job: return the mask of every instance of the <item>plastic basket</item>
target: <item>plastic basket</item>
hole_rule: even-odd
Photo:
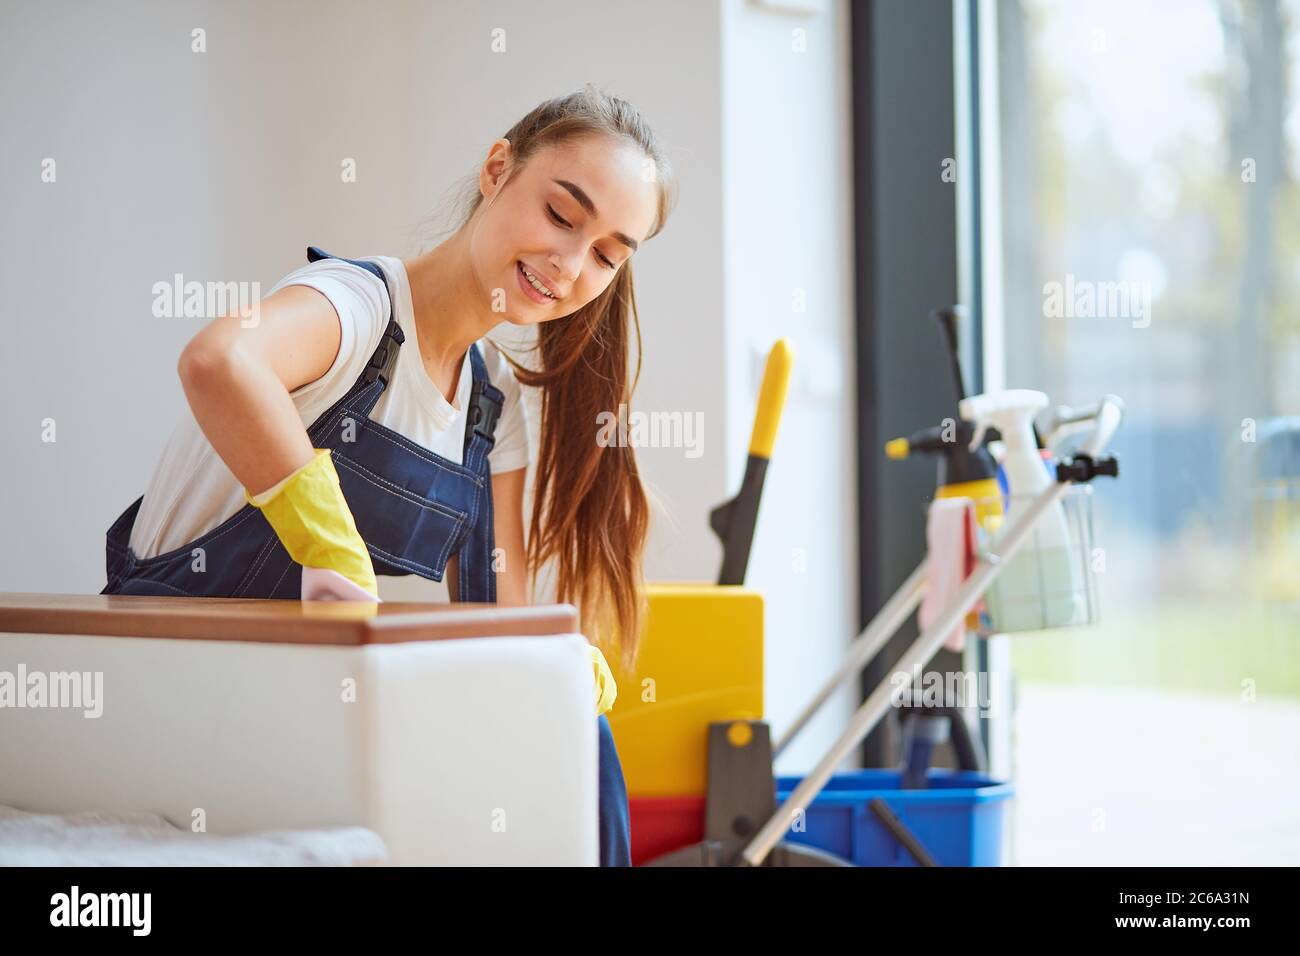
[[[868,807],[871,800],[880,797],[941,866],[1000,866],[1007,809],[1014,789],[1011,784],[998,782],[982,774],[966,771],[929,770],[927,789],[902,790],[900,771],[875,769],[836,774],[805,811],[803,832],[788,831],[784,839],[828,851],[859,866],[915,866],[919,864]],[[778,804],[789,797],[802,777],[777,777]]]
[[[883,799],[942,866],[999,866],[1008,802],[1013,793],[1012,786],[973,772],[931,769],[926,776],[930,787],[922,790],[900,790],[901,773],[884,769],[849,772],[835,775],[805,811],[802,832],[788,832],[784,839],[822,849],[861,866],[916,866],[914,859],[874,815],[867,804],[877,796]],[[705,799],[702,795],[662,797],[630,797],[632,863],[637,866],[704,838]],[[777,777],[778,804],[788,798],[802,778],[789,776]]]
[[[1095,624],[1099,617],[1096,569],[1097,552],[1092,519],[1092,488],[1087,485],[1071,485],[1063,494],[1058,507],[1044,513],[1020,548],[1003,566],[984,595],[986,618],[981,630],[987,633],[1010,633]],[[1003,515],[988,518],[981,529],[981,549],[997,556],[999,537],[1033,501],[1034,496],[1002,496]]]

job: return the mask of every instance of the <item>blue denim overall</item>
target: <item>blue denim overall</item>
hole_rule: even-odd
[[[387,329],[369,364],[350,390],[314,422],[307,432],[314,448],[330,448],[342,490],[378,575],[408,575],[442,581],[450,555],[458,554],[458,600],[495,603],[494,524],[489,453],[504,395],[491,384],[477,343],[470,348],[472,382],[462,463],[449,460],[368,418],[391,377],[404,333],[390,312]],[[106,534],[107,583],[101,594],[300,599],[301,567],[292,560],[260,510],[248,503],[220,525],[177,549],[139,560],[128,544],[143,495],[118,518]],[[600,863],[605,866],[630,865],[628,805],[624,779],[607,717],[598,718],[599,759]],[[369,261],[345,260],[387,282],[382,269]],[[307,259],[339,258],[310,246]]]

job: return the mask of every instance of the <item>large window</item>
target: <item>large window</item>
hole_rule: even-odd
[[[1010,650],[1019,686],[1015,753],[1020,790],[1016,856],[1021,863],[1298,863],[1300,855],[1300,421],[1300,355],[1300,2],[1267,0],[1003,0],[997,4],[999,182],[990,193],[1000,210],[1000,317],[1005,385],[1040,388],[1060,402],[1085,402],[1110,392],[1125,399],[1128,415],[1114,446],[1123,467],[1119,481],[1096,483],[1095,525],[1105,567],[1099,577],[1103,618],[1098,627],[1014,637]]]

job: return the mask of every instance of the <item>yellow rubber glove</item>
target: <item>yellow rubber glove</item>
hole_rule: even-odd
[[[603,654],[598,647],[588,644],[591,662],[593,666],[595,707],[598,717],[609,711],[614,705],[617,695],[617,687],[612,673]]]
[[[264,493],[254,496],[244,489],[246,501],[261,510],[293,560],[304,566],[335,571],[377,597],[378,588],[370,556],[355,524],[354,518],[342,492],[329,449],[315,449],[313,459]]]

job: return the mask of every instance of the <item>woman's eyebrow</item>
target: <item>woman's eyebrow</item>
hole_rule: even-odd
[[[598,218],[598,214],[594,203],[585,191],[578,185],[569,181],[560,179],[552,179],[555,183],[566,189],[581,206],[587,214],[593,218]],[[637,241],[621,232],[615,232],[612,236],[635,252],[638,247]]]

